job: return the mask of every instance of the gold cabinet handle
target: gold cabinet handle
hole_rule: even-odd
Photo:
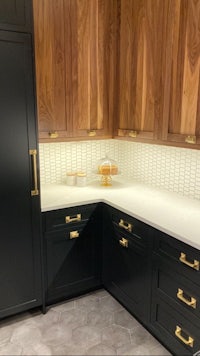
[[[93,137],[96,136],[96,130],[88,130],[88,132],[87,132],[89,137]]]
[[[38,185],[37,176],[37,151],[36,149],[32,149],[28,151],[30,152],[29,153],[32,158],[33,170],[34,189],[32,190],[31,191],[31,196],[34,196],[39,195]]]
[[[120,219],[119,224],[119,226],[130,232],[132,232],[132,224],[126,222],[122,219]]]
[[[192,263],[188,261],[187,262],[186,255],[186,254],[182,252],[181,253],[181,254],[179,258],[180,261],[184,264],[198,271],[199,271],[199,262],[198,260],[194,260],[194,262]]]
[[[194,341],[194,339],[190,336],[188,336],[188,339],[185,339],[181,334],[182,329],[178,326],[176,326],[175,334],[178,339],[182,341],[185,345],[187,345],[191,347],[193,347]]]
[[[185,138],[185,142],[191,144],[196,144],[196,136],[192,136],[190,135]]]
[[[134,138],[137,137],[137,131],[130,131],[128,135],[130,135],[128,136]]]
[[[119,244],[124,247],[127,248],[128,248],[128,240],[124,238],[123,238],[119,240]]]
[[[58,132],[56,131],[51,131],[53,132],[49,132],[49,137],[54,139],[58,137]]]
[[[69,216],[66,216],[65,218],[65,222],[68,223],[74,222],[77,221],[81,221],[81,214],[77,214],[77,215],[73,217]]]
[[[187,305],[195,309],[196,309],[196,299],[194,297],[190,297],[190,300],[186,299],[183,295],[183,293],[184,293],[182,289],[178,288],[177,297],[177,298],[183,302]]]
[[[71,231],[70,234],[70,239],[73,239],[79,237],[79,232],[77,231]]]

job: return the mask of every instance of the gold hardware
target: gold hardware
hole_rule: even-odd
[[[191,144],[196,144],[196,136],[189,136],[191,135],[188,136],[185,138],[185,142]]]
[[[191,264],[190,262],[186,260],[186,254],[181,252],[181,254],[179,258],[180,261],[190,267],[198,271],[199,271],[199,262],[198,260],[194,260],[193,264],[192,262]]]
[[[56,131],[52,131],[54,132],[49,132],[50,139],[51,138],[57,138],[58,136],[58,132]]]
[[[182,329],[178,326],[176,326],[175,334],[177,338],[181,340],[184,344],[189,346],[192,347],[193,347],[194,341],[194,339],[190,336],[188,336],[188,340],[184,338],[181,334]]]
[[[124,247],[128,248],[128,240],[124,238],[120,239],[122,240],[119,240],[120,245],[122,245]]]
[[[37,150],[35,149],[31,149],[33,150],[29,150],[29,153],[32,158],[33,166],[33,174],[34,184],[34,188],[35,189],[31,190],[31,196],[34,196],[39,195],[38,185],[37,176],[37,160],[36,158],[37,154]]]
[[[190,297],[190,300],[186,299],[183,295],[183,290],[179,288],[178,287],[177,298],[183,302],[187,305],[195,309],[196,309],[196,299],[194,297]]]
[[[70,234],[70,239],[73,239],[79,237],[79,232],[77,231],[71,231]]]
[[[132,232],[132,224],[126,222],[122,219],[120,219],[119,224],[119,226],[130,232]]]
[[[96,131],[94,130],[88,130],[88,136],[92,137],[95,136],[96,136]]]
[[[130,131],[128,135],[133,138],[137,137],[137,131]]]
[[[65,222],[68,223],[74,222],[77,221],[81,221],[81,214],[77,214],[77,215],[73,217],[69,216],[66,216],[65,218]]]

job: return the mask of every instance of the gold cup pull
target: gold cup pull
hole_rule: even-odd
[[[77,231],[71,231],[70,234],[70,239],[73,239],[79,237],[79,232]]]
[[[183,302],[187,305],[195,309],[196,309],[196,299],[194,297],[190,297],[190,300],[186,299],[183,294],[183,290],[179,288],[178,287],[177,298]]]
[[[119,224],[119,226],[126,230],[130,232],[132,232],[132,224],[126,222],[122,219],[120,219]]]
[[[137,131],[130,131],[128,135],[130,136],[128,137],[136,138],[137,136]]]
[[[185,142],[191,144],[196,144],[196,136],[192,136],[190,135],[185,138]]]
[[[127,248],[128,248],[128,240],[124,238],[123,238],[119,240],[119,244],[124,247]]]
[[[58,137],[58,132],[56,131],[51,131],[53,132],[49,132],[49,137],[54,139]]]
[[[31,196],[34,196],[39,195],[38,185],[37,176],[37,151],[36,149],[32,149],[28,151],[30,152],[29,153],[32,158],[33,170],[34,189],[32,190],[31,191]]]
[[[175,334],[178,339],[182,341],[185,345],[187,345],[191,347],[193,347],[194,341],[194,339],[190,336],[188,336],[188,339],[186,339],[181,335],[182,329],[178,326],[176,326]]]
[[[93,137],[96,136],[96,130],[88,130],[88,132],[87,132],[89,137]]]
[[[180,261],[184,264],[198,271],[199,271],[199,262],[198,260],[194,260],[192,264],[191,262],[187,261],[186,256],[186,254],[182,252],[181,253],[181,254],[179,258]]]
[[[77,215],[73,217],[69,216],[66,216],[65,218],[65,222],[68,223],[74,222],[77,221],[81,221],[81,214],[77,214]]]

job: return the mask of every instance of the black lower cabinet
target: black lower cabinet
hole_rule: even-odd
[[[93,204],[43,213],[43,223],[45,248],[46,301],[47,305],[60,300],[66,299],[103,286],[134,316],[175,356],[193,355],[200,350],[200,282],[199,278],[200,258],[199,251],[116,209],[102,203],[100,204]]]
[[[133,218],[125,215],[115,209],[105,206],[104,211],[103,226],[104,224],[103,235],[103,262],[102,277],[103,283],[107,290],[123,304],[131,313],[139,318],[143,323],[148,323],[150,312],[151,268],[151,257],[150,259],[151,240],[150,235],[151,229],[144,224]],[[129,226],[133,227],[130,233],[127,228]],[[122,227],[118,224],[122,221]]]
[[[169,348],[173,355],[181,356],[188,355],[192,355],[200,351],[200,281],[199,277],[200,255],[199,251],[184,243],[156,230],[154,241],[154,251],[152,256],[153,262],[152,296],[151,315],[151,330],[165,346]]]
[[[0,118],[1,122],[0,159],[1,172],[0,177],[0,195],[1,199],[0,212],[0,318],[38,306],[42,304],[41,279],[41,257],[40,204],[39,191],[36,191],[36,183],[34,179],[38,173],[34,169],[37,159],[33,162],[33,158],[30,154],[30,149],[37,153],[34,87],[32,60],[32,48],[30,35],[5,31],[0,31]]]
[[[23,32],[31,32],[32,30],[32,0],[0,0],[0,29],[12,31]]]
[[[185,315],[180,313],[175,305],[166,303],[165,301],[160,298],[156,298],[158,299],[154,299],[152,310],[152,330],[160,341],[168,348],[170,349],[173,355],[192,355],[199,351],[200,351],[200,327],[194,324],[193,319],[188,319],[186,313]]]
[[[99,221],[101,221],[101,207],[94,208],[89,219],[81,220],[75,224],[72,217],[72,226],[70,225],[61,229],[57,229],[51,232],[45,234],[46,268],[46,300],[47,304],[58,300],[70,298],[71,297],[97,288],[101,286],[101,231],[99,228]],[[76,211],[81,213],[79,215],[83,216],[80,206]],[[59,215],[58,210],[55,215]],[[59,214],[63,214],[61,210]],[[69,216],[68,212],[65,213]]]

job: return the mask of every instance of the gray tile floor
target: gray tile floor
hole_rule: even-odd
[[[113,297],[104,290],[100,290],[75,299],[51,306],[45,316],[38,311],[24,313],[14,317],[7,318],[0,322],[0,355],[161,355],[171,355],[168,351],[139,324]]]

